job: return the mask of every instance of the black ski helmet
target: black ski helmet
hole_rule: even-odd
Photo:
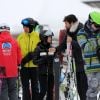
[[[47,42],[47,37],[52,36],[50,37],[54,36],[53,32],[50,30],[42,30],[39,35],[40,36],[40,40],[43,42]]]
[[[23,26],[29,27],[29,32],[30,34],[33,30],[35,26],[35,20],[34,22],[33,18],[26,18],[22,20],[21,23]]]

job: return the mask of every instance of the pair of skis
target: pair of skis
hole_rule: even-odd
[[[75,66],[74,59],[72,56],[72,52],[71,45],[68,51],[67,49],[66,51],[63,58],[64,58],[63,61],[64,59],[63,63],[64,61],[63,66],[63,67],[61,70],[59,58],[57,57],[55,57],[54,62],[54,68],[55,84],[55,99],[53,100],[80,100],[79,97],[77,90],[77,86],[75,85],[77,85],[76,76]]]
[[[78,92],[77,91],[77,87],[76,74],[75,66],[74,59],[72,56],[68,55],[67,56],[67,62],[66,75],[67,82],[66,93],[66,100],[79,100]]]

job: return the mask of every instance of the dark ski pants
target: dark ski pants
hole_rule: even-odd
[[[53,100],[53,95],[54,83],[54,75],[52,74],[48,74],[48,83],[47,92],[47,96],[46,100]]]
[[[41,75],[41,74],[39,75],[39,83],[40,83],[40,95],[39,95],[39,100],[45,100],[43,99],[44,97],[46,95],[46,100],[53,100],[54,77],[53,74],[48,74],[48,75]],[[46,95],[47,94],[47,95]]]
[[[39,100],[45,100],[43,98],[45,97],[47,90],[47,82],[48,84],[47,79],[47,75],[39,74],[39,79],[40,87]]]
[[[38,100],[39,91],[38,88],[38,79],[37,68],[36,67],[34,68],[35,67],[29,68],[22,67],[21,71],[20,72],[21,77],[22,87],[23,95],[22,93],[23,100]]]
[[[86,94],[88,87],[87,77],[85,73],[85,71],[81,71],[83,72],[76,72],[76,76],[77,84],[77,89],[79,94],[80,100],[86,100]]]
[[[17,82],[17,78],[13,77],[15,78],[8,78],[2,79],[2,86],[1,91],[0,100],[18,100],[18,95]]]

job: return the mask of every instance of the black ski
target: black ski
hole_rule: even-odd
[[[59,100],[59,84],[60,70],[60,64],[59,59],[60,58],[56,57],[55,56],[53,64],[54,72],[54,81],[55,81],[54,85],[55,83],[54,88],[54,93],[55,93],[54,97],[55,99],[53,100]]]

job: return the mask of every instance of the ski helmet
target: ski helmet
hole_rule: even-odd
[[[22,20],[21,23],[23,26],[29,27],[29,32],[30,34],[33,30],[35,26],[35,20],[34,22],[33,18],[26,18]]]
[[[53,32],[50,30],[42,30],[40,33],[40,40],[43,41],[47,41],[47,37],[52,36],[50,37],[54,36]]]
[[[90,22],[91,22],[95,24],[100,27],[100,12],[94,11],[89,14],[89,18]]]
[[[3,23],[1,24],[0,25],[0,32],[5,31],[10,31],[10,28],[7,24]]]
[[[27,26],[34,26],[35,20],[34,22],[33,18],[26,18],[22,20],[21,23],[22,25]]]

